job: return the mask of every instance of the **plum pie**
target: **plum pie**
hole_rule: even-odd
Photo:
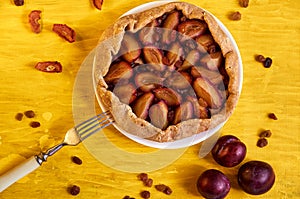
[[[98,97],[105,109],[110,111],[118,127],[127,132],[136,136],[158,142],[169,142],[185,138],[208,130],[227,120],[232,113],[237,103],[240,93],[239,87],[240,83],[240,71],[237,54],[231,40],[225,33],[213,16],[204,10],[194,5],[183,2],[172,2],[137,13],[121,17],[103,32],[96,50],[94,69],[94,76],[96,84],[96,90]]]

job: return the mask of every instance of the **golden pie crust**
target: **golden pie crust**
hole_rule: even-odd
[[[239,96],[240,75],[238,57],[233,45],[228,37],[220,27],[214,17],[202,9],[189,3],[179,2],[173,2],[138,13],[125,16],[120,18],[112,25],[104,31],[100,39],[95,58],[94,71],[94,76],[96,84],[96,90],[98,97],[105,109],[110,111],[117,126],[128,133],[147,139],[159,142],[168,142],[188,137],[215,127],[219,124],[226,121],[232,113],[237,103]],[[133,112],[130,106],[121,102],[117,96],[107,89],[108,87],[103,77],[108,73],[113,56],[117,54],[120,48],[122,39],[125,31],[130,31],[135,32],[144,27],[153,20],[168,12],[176,9],[182,11],[183,15],[190,19],[200,19],[205,21],[216,43],[220,46],[222,54],[225,59],[225,68],[229,77],[228,90],[228,96],[224,108],[217,114],[208,119],[190,119],[179,123],[175,125],[170,125],[167,129],[163,130],[159,129],[143,119],[137,117]]]

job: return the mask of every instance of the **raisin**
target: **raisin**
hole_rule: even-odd
[[[65,24],[53,24],[52,30],[56,33],[61,37],[65,39],[66,41],[71,42],[69,43],[75,42],[76,36],[76,34],[74,30]]]
[[[142,198],[146,199],[150,198],[150,192],[148,191],[142,191],[140,194]]]
[[[237,11],[238,12],[233,12],[229,17],[230,19],[236,21],[241,20],[241,13]]]
[[[139,179],[144,182],[148,180],[148,174],[144,173],[140,173],[138,176]]]
[[[69,192],[71,195],[75,195],[74,196],[79,194],[80,192],[80,187],[75,185],[73,185],[73,186],[69,188]]]
[[[249,0],[240,0],[239,2],[241,7],[245,7],[244,8],[248,7],[249,3]]]
[[[124,199],[136,199],[133,197],[131,197],[127,195],[122,198]]]
[[[258,55],[257,54],[256,59],[258,62],[262,62],[262,63],[267,59],[262,55]]]
[[[39,10],[35,10],[31,11],[28,17],[29,17],[29,22],[31,26],[31,30],[35,33],[40,33],[41,31],[41,26],[39,22],[39,21],[41,18],[40,13],[41,15],[41,11]]]
[[[24,4],[24,0],[14,0],[14,4],[17,6],[23,6]]]
[[[31,123],[29,124],[32,128],[36,128],[40,127],[40,122],[36,121],[31,121],[33,122],[29,122]]]
[[[172,192],[171,188],[167,186],[165,190],[162,192],[168,195],[171,195],[172,193]]]
[[[82,160],[78,157],[77,156],[73,156],[72,159],[72,161],[76,164],[81,165],[82,164]]]
[[[30,110],[26,111],[25,110],[24,115],[28,118],[34,118],[35,116],[35,115],[34,111]]]
[[[23,117],[23,113],[18,113],[15,115],[15,119],[19,121],[21,121]]]
[[[93,3],[95,7],[99,10],[103,9],[102,8],[103,0],[93,0]]]
[[[261,148],[267,146],[268,144],[268,140],[265,138],[260,138],[257,142],[257,146]]]
[[[157,184],[159,185],[155,185],[156,190],[157,190],[166,194],[169,195],[173,192],[172,191],[170,187],[166,185],[162,184]]]
[[[56,61],[46,61],[44,62],[38,62],[35,66],[36,69],[41,71],[43,72],[54,73],[54,72],[58,73],[62,72],[62,66],[60,62]]]
[[[266,131],[262,131],[259,135],[260,138],[263,138],[268,137],[266,138],[271,137],[272,133],[270,130],[264,130]]]
[[[263,64],[265,68],[270,68],[272,64],[272,59],[268,57],[266,57],[265,62],[264,60]]]
[[[144,180],[144,185],[148,187],[152,187],[153,181],[153,179],[149,178],[145,181]]]
[[[166,185],[162,184],[157,184],[159,185],[155,185],[156,190],[163,192],[166,188]]]
[[[278,120],[277,116],[273,113],[269,113],[268,116],[269,118],[274,120]]]

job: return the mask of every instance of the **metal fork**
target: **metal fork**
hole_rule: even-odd
[[[68,130],[65,135],[64,140],[59,144],[54,146],[46,151],[39,154],[28,159],[24,162],[5,173],[0,177],[0,192],[1,192],[18,180],[38,168],[42,163],[46,161],[48,157],[53,155],[65,146],[76,146],[84,140],[104,128],[110,125],[114,122],[109,112],[108,111],[99,114],[83,122]]]

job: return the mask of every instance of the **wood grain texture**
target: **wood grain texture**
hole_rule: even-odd
[[[51,158],[40,168],[22,179],[0,194],[0,199],[19,199],[27,198],[34,199],[75,198],[67,192],[68,185],[76,184],[81,187],[81,192],[76,198],[105,198],[120,199],[127,195],[138,198],[141,190],[150,190],[153,198],[196,198],[201,198],[196,189],[195,184],[198,177],[205,169],[218,168],[231,178],[232,188],[227,198],[240,199],[252,198],[263,199],[268,198],[281,199],[300,198],[300,151],[299,147],[300,121],[300,22],[299,14],[300,1],[264,0],[251,0],[248,8],[239,7],[238,0],[186,0],[208,10],[221,20],[230,31],[238,44],[244,65],[244,79],[241,97],[234,113],[222,130],[222,134],[234,134],[247,144],[248,152],[245,160],[261,160],[271,163],[276,173],[276,181],[272,190],[262,196],[250,196],[239,189],[235,177],[238,167],[227,169],[216,164],[210,154],[201,160],[197,156],[201,144],[189,147],[180,158],[167,167],[149,173],[155,184],[162,183],[169,185],[173,190],[172,196],[167,196],[156,191],[154,187],[146,188],[137,179],[136,174],[118,171],[108,167],[95,159],[83,145],[66,148]],[[74,125],[72,114],[72,94],[75,78],[81,64],[85,58],[95,47],[102,31],[126,11],[136,6],[150,1],[142,0],[120,1],[114,0],[104,1],[101,12],[94,8],[91,1],[25,0],[24,6],[18,7],[9,0],[0,2],[0,83],[1,87],[0,100],[0,175],[25,159],[61,141],[66,131]],[[106,133],[111,141],[125,150],[136,152],[148,152],[153,150],[130,141],[113,129]],[[77,34],[76,42],[70,44],[52,32],[52,23],[65,23],[74,28]],[[59,74],[46,74],[34,69],[35,62],[58,60],[59,61],[63,64],[63,72]],[[31,32],[27,17],[32,9],[42,9],[42,32],[38,35]],[[259,131],[270,128],[273,133],[266,148],[256,148]],[[262,54],[273,59],[273,66],[267,69],[253,59],[256,54]],[[15,113],[33,110],[38,114],[34,119],[25,118],[21,121],[15,120]],[[243,18],[239,21],[230,21],[227,16],[234,11],[240,11]],[[75,154],[83,160],[82,166],[72,163],[71,158]],[[41,127],[34,129],[28,125],[33,119],[41,122]],[[279,117],[277,121],[269,119],[266,114],[273,112]]]

